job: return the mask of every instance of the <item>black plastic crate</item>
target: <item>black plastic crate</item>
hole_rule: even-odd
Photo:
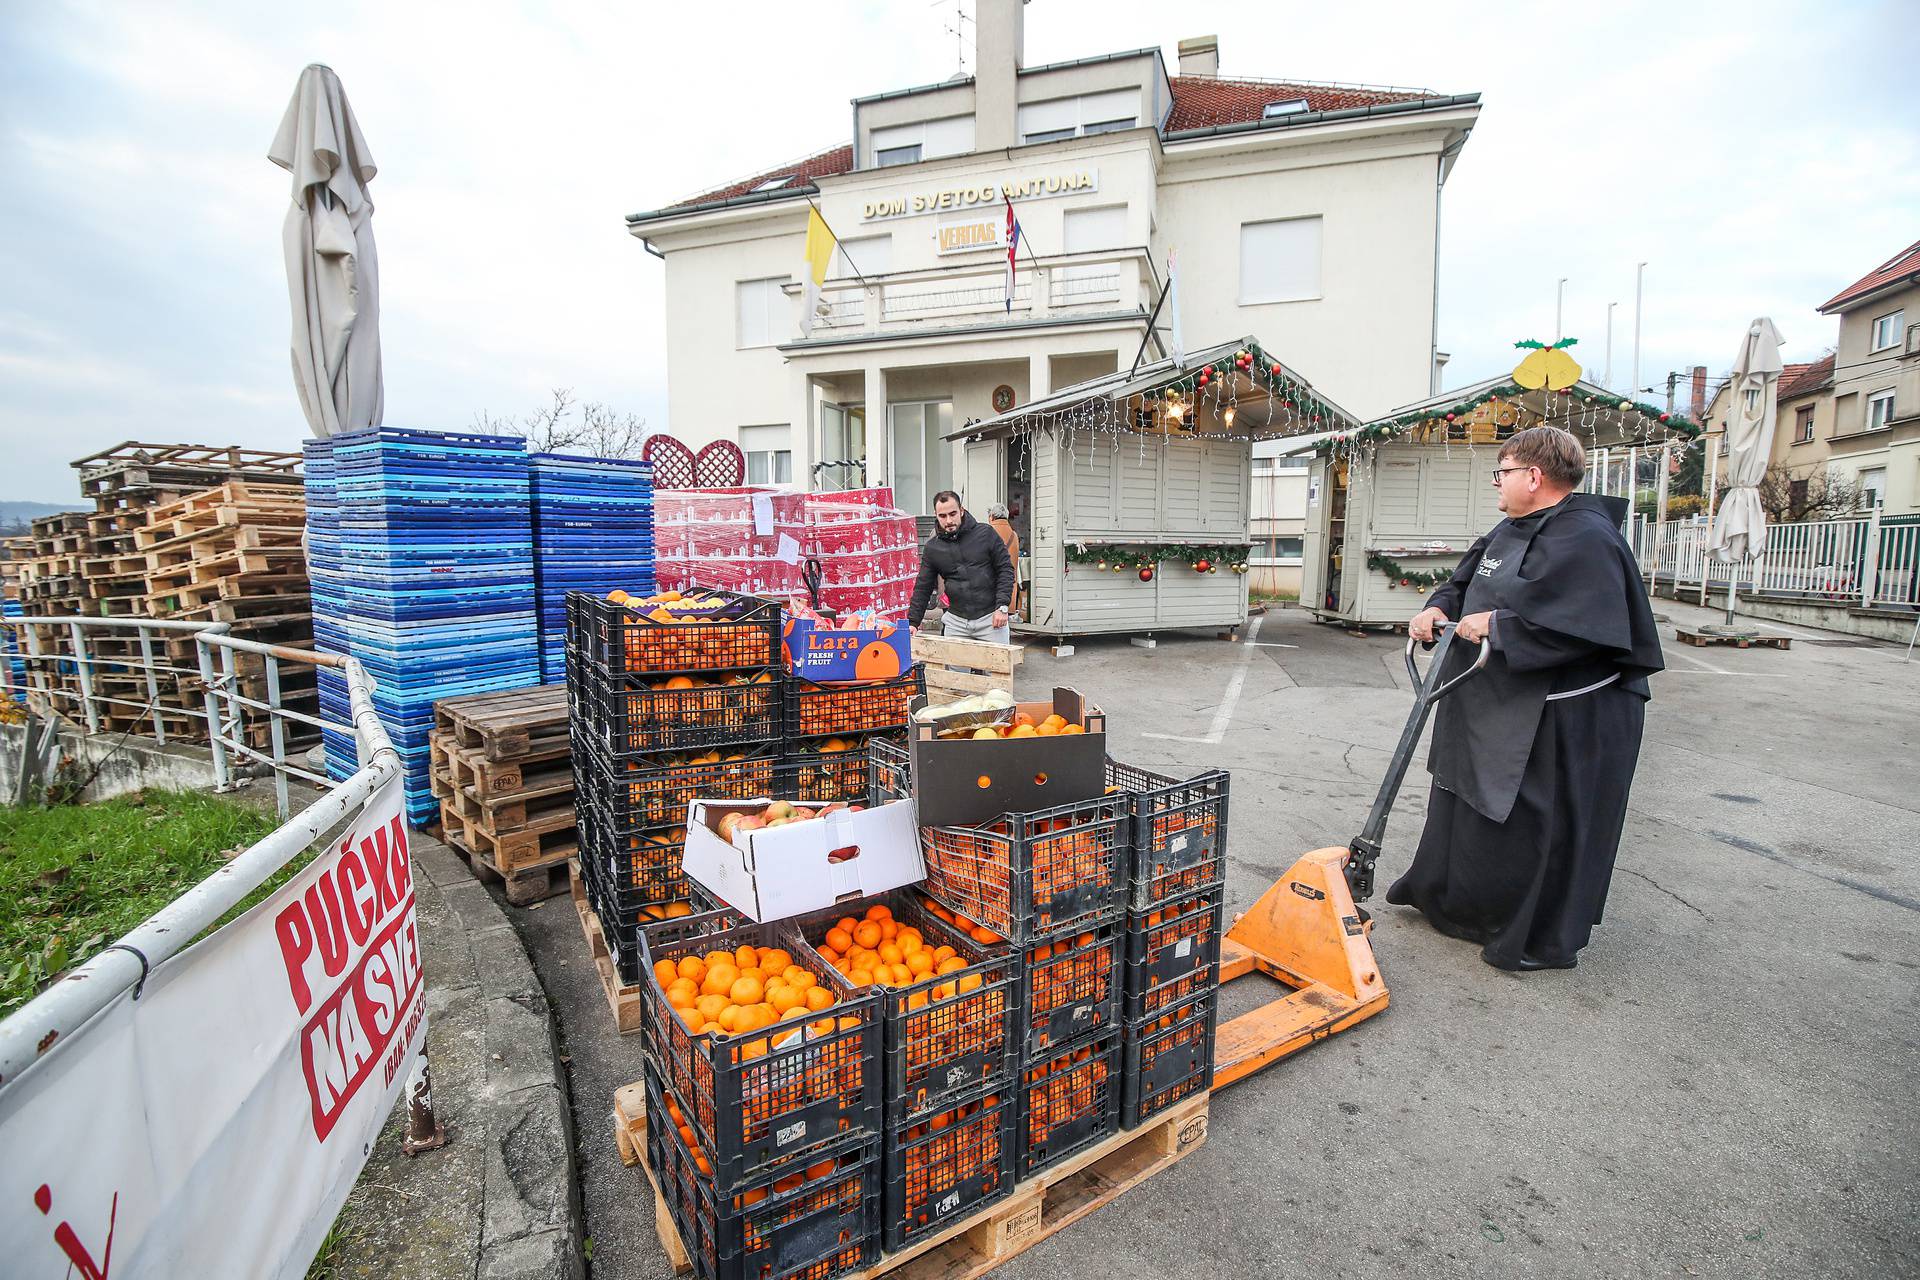
[[[723,602],[704,622],[662,622],[632,609],[586,593],[569,592],[566,598],[570,673],[575,653],[606,673],[676,674],[779,666],[781,661],[780,638],[782,611],[776,602],[717,589],[697,588],[681,594],[702,596]]]
[[[1155,984],[1143,981],[1130,965],[1125,990],[1124,1020],[1129,1026],[1156,1019],[1219,988],[1219,965],[1216,961],[1176,979]]]
[[[1015,1140],[1017,1178],[1025,1179],[1117,1133],[1123,1091],[1122,1033],[1117,1028],[1024,1069],[1018,1095]]]
[[[1022,949],[1020,1000],[1022,1024],[1021,1060],[1028,1063],[1044,1060],[1059,1046],[1077,1042],[1119,1024],[1125,973],[1122,963],[1126,929],[1118,913],[1105,920],[1090,923],[1082,931],[1028,944]]]
[[[1014,1185],[1014,1126],[1017,1108],[1011,1081],[997,1088],[950,1101],[945,1109],[910,1124],[888,1126],[884,1146],[883,1168],[885,1191],[882,1239],[888,1252],[911,1247],[958,1218],[986,1207],[1010,1195]]]
[[[647,1153],[663,1198],[696,1274],[704,1280],[822,1280],[873,1264],[880,1256],[883,1191],[881,1143],[874,1135],[853,1138],[818,1151],[806,1162],[731,1189],[723,1189],[712,1174],[712,1160],[699,1145],[697,1131],[665,1123],[667,1094],[650,1067],[647,1074],[649,1116]]]
[[[751,743],[770,743],[781,738],[782,678],[776,667],[720,677],[728,683],[667,688],[672,683],[705,679],[697,676],[669,675],[639,677],[601,674],[590,668],[569,678],[573,714],[583,719],[596,749],[608,759],[617,761],[664,752],[693,751]]]
[[[594,751],[576,753],[576,767],[585,785],[581,788],[598,810],[610,836],[648,838],[685,824],[692,799],[753,799],[774,797],[778,784],[778,753],[772,746],[741,744],[697,753],[668,754],[609,761]],[[688,755],[717,756],[719,760],[692,761]],[[586,756],[583,769],[579,756]]]
[[[782,748],[778,777],[778,793],[784,797],[827,802],[868,803],[871,744],[877,740],[903,744],[903,737],[898,733],[786,743]]]
[[[880,1131],[882,1086],[879,1062],[883,1029],[876,995],[855,989],[815,956],[788,922],[715,928],[717,922],[740,918],[731,911],[640,926],[645,968],[641,976],[643,1043],[710,1156],[720,1190],[730,1193],[748,1181],[830,1144]],[[743,1033],[695,1031],[671,1004],[658,967],[745,946],[782,950],[836,998],[831,1008]]]
[[[1127,1029],[1125,1039],[1125,1073],[1121,1127],[1132,1129],[1176,1103],[1212,1088],[1219,996],[1216,988],[1152,1021]]]
[[[1220,958],[1225,888],[1218,887],[1181,901],[1166,902],[1145,912],[1128,912],[1126,949],[1127,979],[1131,990],[1144,990],[1205,970],[1216,969]]]
[[[930,950],[949,947],[964,965],[899,986],[873,985],[882,1009],[885,1094],[884,1116],[891,1129],[946,1109],[954,1100],[989,1087],[1011,1088],[1021,1033],[1021,965],[1006,946],[982,946],[936,916],[914,890],[898,890],[797,917],[794,922],[814,951],[839,921],[849,916],[862,923],[873,904],[885,904],[893,920],[918,930]]]
[[[597,805],[581,807],[581,866],[600,878],[601,893],[620,919],[632,927],[655,920],[709,912],[717,906],[716,900],[683,871],[684,833],[669,831],[646,837],[620,837],[612,835]],[[665,914],[648,908],[668,908],[681,903],[692,909]]]
[[[1216,769],[1182,781],[1107,759],[1106,784],[1128,798],[1132,811],[1132,858],[1129,873],[1129,907],[1142,912],[1171,899],[1187,897],[1224,883],[1229,775]]]
[[[920,842],[928,873],[923,890],[968,920],[1017,945],[1085,928],[1123,905],[1131,859],[1131,807],[1127,796],[1118,794],[1021,814],[1008,814],[980,827],[920,827]],[[870,743],[870,801],[878,804],[910,795],[907,749],[885,741]]]
[[[888,680],[854,683],[821,683],[790,675],[785,682],[784,721],[787,737],[797,739],[840,737],[906,729],[910,721],[909,702],[925,694],[924,665],[916,663],[910,670]]]

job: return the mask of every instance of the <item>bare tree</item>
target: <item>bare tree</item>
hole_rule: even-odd
[[[1865,504],[1865,493],[1857,482],[1819,471],[1803,476],[1795,476],[1785,468],[1775,467],[1767,471],[1756,490],[1769,522],[1782,523],[1836,519],[1856,514]]]
[[[571,388],[555,388],[548,404],[518,420],[481,413],[474,415],[474,429],[483,434],[525,436],[529,452],[573,452],[611,458],[639,458],[650,434],[645,419],[634,414],[620,412],[602,402],[577,403]]]

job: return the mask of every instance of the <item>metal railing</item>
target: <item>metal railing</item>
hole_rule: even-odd
[[[0,1024],[0,1089],[10,1084],[38,1058],[187,945],[333,827],[358,812],[377,790],[400,775],[401,761],[375,711],[370,677],[351,657],[265,646],[224,635],[224,624],[169,624],[149,620],[135,625],[153,629],[198,628],[193,638],[203,675],[210,671],[214,651],[255,653],[273,662],[294,661],[342,670],[351,707],[351,725],[338,727],[353,734],[359,769],[297,815],[283,818],[282,825],[187,891],[128,934],[69,973]],[[78,632],[77,674],[86,668],[85,632],[108,624],[106,619],[4,618],[4,625],[72,625]],[[220,723],[218,673],[208,683],[206,711],[217,774],[224,776]],[[29,697],[48,692],[30,685]],[[87,696],[104,702],[98,691]]]
[[[1006,297],[1004,259],[830,281],[821,292],[826,312],[815,321],[814,332],[883,330],[946,323],[968,323],[1009,314],[1023,320],[1059,313],[1151,307],[1159,289],[1158,271],[1144,248],[1130,248],[1033,258],[1022,251],[1010,309]]]
[[[1768,525],[1764,553],[1748,562],[1724,563],[1708,548],[1710,525],[1703,517],[1684,522],[1640,523],[1633,531],[1634,550],[1644,576],[1698,592],[1703,600],[1732,586],[1740,593],[1869,608],[1910,608],[1920,605],[1920,520],[1906,518],[1884,519],[1877,510],[1862,517]]]
[[[23,671],[0,661],[0,697],[18,696],[30,716],[64,722],[92,735],[115,734],[163,745],[186,743],[209,749],[216,791],[225,792],[245,783],[235,766],[250,761],[271,773],[279,818],[290,816],[289,778],[327,787],[329,779],[298,764],[298,754],[325,729],[347,734],[351,729],[289,706],[289,674],[346,665],[342,656],[261,643],[229,635],[229,625],[148,619],[0,616],[0,632],[9,635]]]

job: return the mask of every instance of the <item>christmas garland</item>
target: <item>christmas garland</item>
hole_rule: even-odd
[[[1295,416],[1311,427],[1327,426],[1353,421],[1349,416],[1324,400],[1255,342],[1239,349],[1226,362],[1201,366],[1152,393],[1170,400],[1196,400],[1211,387],[1216,401],[1223,399],[1216,385],[1236,370],[1266,391],[1268,395],[1290,408]]]
[[[1370,569],[1379,571],[1389,579],[1389,587],[1410,587],[1428,591],[1450,580],[1454,572],[1453,568],[1432,571],[1410,570],[1391,558],[1377,553],[1369,553],[1366,558],[1366,565]]]
[[[1193,544],[1131,545],[1075,543],[1065,547],[1069,564],[1091,565],[1099,569],[1120,572],[1153,568],[1162,563],[1186,566],[1195,573],[1213,573],[1223,569],[1237,573],[1246,573],[1250,546],[1234,544]]]

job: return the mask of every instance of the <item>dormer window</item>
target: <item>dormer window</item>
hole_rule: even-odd
[[[1309,109],[1308,99],[1302,98],[1291,98],[1268,103],[1264,106],[1262,114],[1264,119],[1273,119],[1303,113]]]
[[[752,189],[755,193],[772,191],[785,186],[793,181],[793,175],[782,175],[764,181]]]

